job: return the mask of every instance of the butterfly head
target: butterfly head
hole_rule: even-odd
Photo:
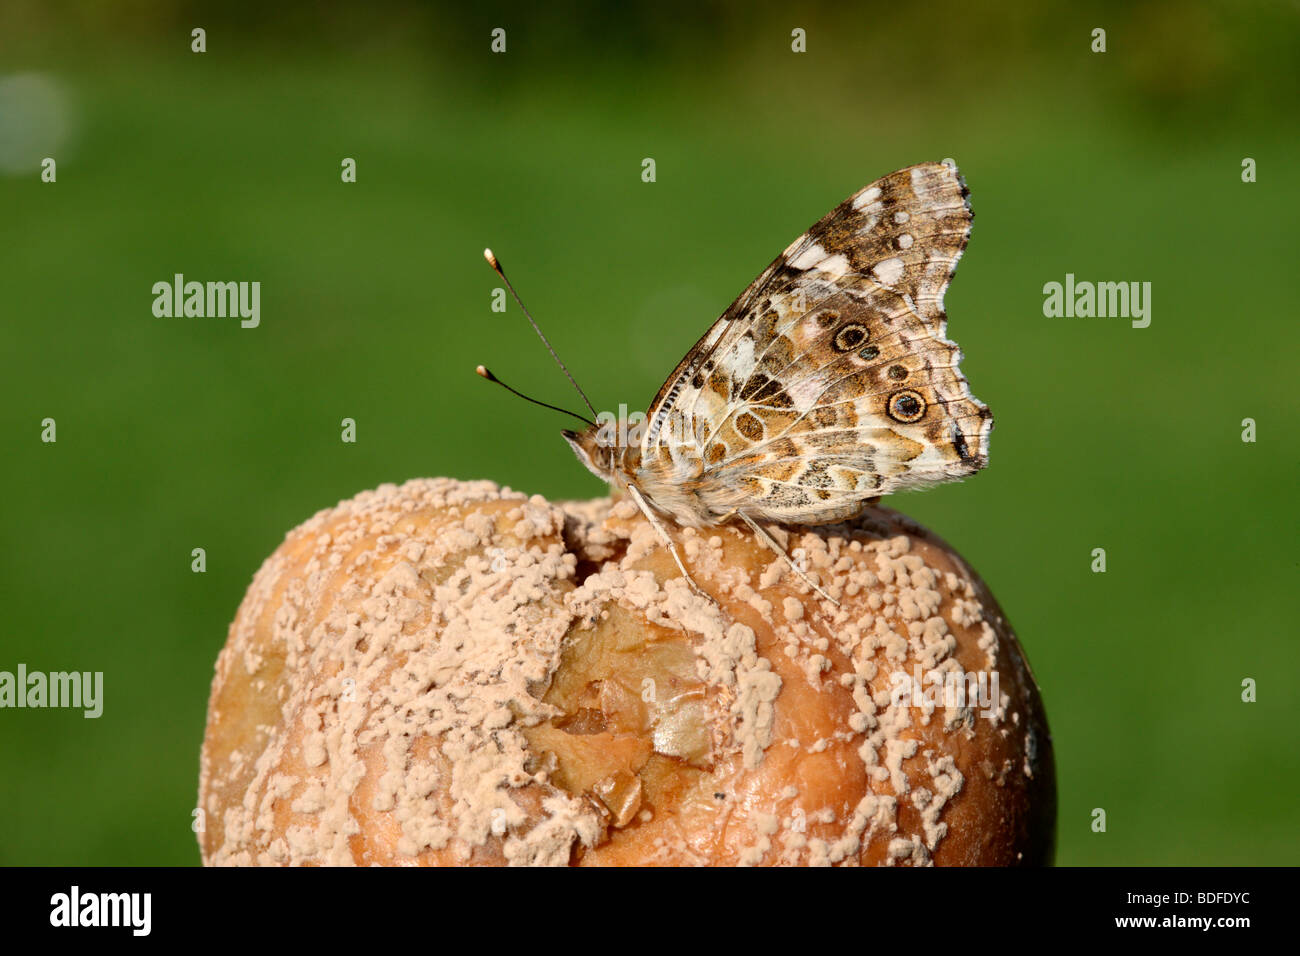
[[[579,432],[565,429],[561,434],[569,444],[577,457],[593,474],[605,481],[613,481],[620,470],[622,455],[622,449],[615,444],[605,440],[601,428],[592,425]]]

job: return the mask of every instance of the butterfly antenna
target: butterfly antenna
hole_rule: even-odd
[[[500,380],[484,366],[480,365],[476,367],[476,373],[487,380],[499,385],[508,391],[530,403],[569,415],[594,427],[596,423],[577,413],[546,403],[523,394]]]
[[[534,330],[589,409],[593,417],[598,414],[585,393],[578,384],[536,322],[528,311],[504,272],[498,260],[490,249],[484,249],[484,256],[488,263],[501,278]],[[503,385],[489,376],[484,376]],[[545,404],[538,402],[533,402],[537,404]]]

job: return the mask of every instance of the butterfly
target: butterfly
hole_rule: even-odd
[[[851,519],[884,495],[968,476],[986,466],[992,415],[972,394],[959,366],[961,351],[947,337],[943,297],[969,237],[972,219],[968,190],[954,163],[922,163],[890,173],[850,196],[788,246],[721,315],[667,378],[636,429],[614,428],[599,415],[582,430],[562,433],[581,462],[595,475],[626,491],[654,527],[689,584],[698,591],[662,519],[695,529],[741,520],[825,598],[832,599],[797,567],[761,523],[819,525]],[[505,279],[491,250],[484,253]],[[479,374],[499,382],[480,365]]]

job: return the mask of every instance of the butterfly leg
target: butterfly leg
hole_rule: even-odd
[[[836,606],[840,606],[839,602],[828,594],[802,570],[796,565],[778,542],[764,529],[755,521],[743,512],[735,512],[746,523],[760,540],[784,559],[791,569],[821,596]]]
[[[658,535],[662,542],[671,554],[685,580],[694,591],[716,605],[716,601],[696,583],[685,566],[675,545],[662,523],[653,513],[637,488],[629,483],[628,488],[633,498]]]

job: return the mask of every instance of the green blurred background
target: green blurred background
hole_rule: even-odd
[[[889,500],[950,539],[988,580],[1018,631],[1043,689],[1054,736],[1060,791],[1059,864],[1293,864],[1300,856],[1296,595],[1295,275],[1300,32],[1294,3],[1105,3],[1052,11],[1030,3],[987,11],[965,2],[894,4],[555,5],[471,11],[390,1],[320,10],[314,5],[17,2],[0,9],[0,440],[3,444],[1,669],[104,671],[105,715],[88,721],[77,711],[0,710],[0,864],[196,864],[190,824],[211,667],[252,573],[288,530],[318,510],[376,484],[422,476],[484,477],[552,497],[601,493],[559,438],[562,417],[523,404],[472,375],[480,361],[532,395],[571,405],[567,386],[516,310],[490,312],[489,243],[599,408],[643,407],[692,342],[778,251],[843,197],[885,172],[923,160],[955,157],[973,190],[975,232],[946,303],[974,390],[996,413],[990,469],[970,481]],[[179,271],[194,279],[261,281],[261,327],[245,331],[235,320],[154,318],[151,286]],[[1044,318],[1042,286],[1070,272],[1080,279],[1152,282],[1152,321]],[[41,157],[57,158],[57,183],[40,182]],[[357,159],[358,183],[340,182],[342,158]],[[491,54],[489,32],[507,29],[507,53]],[[1259,681],[1258,703],[1241,703],[1242,679]],[[207,53],[191,53],[191,28],[207,30]],[[57,444],[40,442],[43,418],[57,419]],[[1242,158],[1258,161],[1258,183],[1241,182]],[[357,420],[357,443],[340,442],[342,418]],[[1090,573],[1095,547],[1107,549],[1108,573]],[[207,573],[190,572],[194,547],[207,549]],[[793,28],[807,30],[807,53],[791,52]],[[1090,52],[1095,27],[1107,30],[1107,53]],[[656,159],[657,182],[641,182],[642,158]],[[1245,417],[1258,421],[1258,442],[1240,440]],[[1107,810],[1107,833],[1090,830],[1095,807]]]

